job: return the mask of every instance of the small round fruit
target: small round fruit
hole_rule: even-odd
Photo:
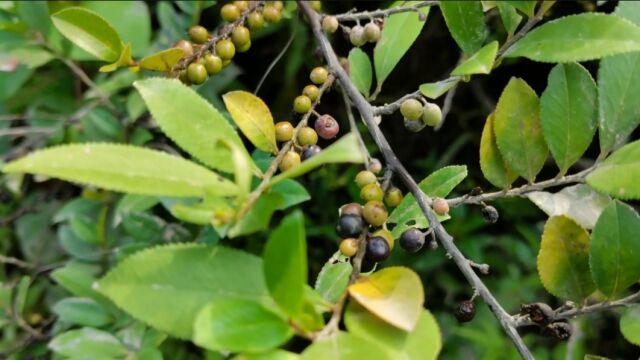
[[[299,130],[297,134],[297,143],[302,146],[312,145],[316,144],[318,140],[318,136],[316,132],[312,128],[308,127],[305,126],[300,129]]]
[[[285,142],[291,140],[293,136],[294,131],[294,127],[293,126],[290,122],[286,121],[282,121],[275,124],[276,136],[276,140],[280,142]]]
[[[499,217],[499,214],[496,208],[492,206],[485,206],[482,210],[482,215],[486,222],[491,224],[496,223]]]
[[[244,26],[238,26],[233,30],[231,38],[233,43],[236,47],[240,47],[246,44],[251,42],[251,34],[248,28]]]
[[[338,30],[339,24],[339,23],[336,17],[332,16],[325,16],[322,21],[322,27],[325,32],[329,33],[333,33]]]
[[[404,119],[404,125],[406,129],[412,132],[416,133],[420,131],[426,127],[426,126],[422,121],[418,120],[412,120],[405,118]]]
[[[426,125],[434,127],[438,125],[442,120],[442,112],[440,108],[437,104],[433,103],[428,103],[423,107],[422,120]]]
[[[216,53],[222,60],[229,60],[233,58],[235,54],[235,47],[232,41],[228,39],[224,39],[217,42],[215,47]]]
[[[320,146],[314,145],[309,145],[304,147],[301,155],[302,161],[304,161],[316,155],[322,150]]]
[[[301,161],[300,156],[299,154],[294,151],[288,151],[283,157],[283,158],[279,166],[279,169],[284,172],[299,165]]]
[[[180,40],[175,43],[173,47],[182,49],[184,53],[184,57],[187,57],[193,55],[194,50],[192,45],[189,41],[185,40]]]
[[[372,158],[369,163],[368,166],[368,170],[369,170],[375,174],[379,174],[382,170],[382,163],[376,158]]]
[[[425,237],[423,233],[419,230],[415,228],[409,228],[402,233],[399,240],[400,246],[405,250],[410,253],[414,253],[420,250],[423,246],[425,242]]]
[[[366,257],[370,260],[376,262],[380,262],[386,260],[390,254],[390,250],[389,245],[386,239],[382,237],[376,236],[378,237],[372,237],[367,240]]]
[[[401,190],[396,187],[391,187],[387,192],[385,195],[384,200],[385,204],[390,207],[395,207],[399,205],[403,198],[403,195]]]
[[[188,34],[191,39],[194,43],[201,44],[205,43],[208,39],[208,31],[204,27],[197,25],[192,27],[188,30]]]
[[[259,29],[264,26],[264,18],[262,14],[262,13],[254,11],[247,16],[247,24],[251,30],[255,30]]]
[[[207,72],[205,66],[199,63],[194,62],[189,65],[187,69],[187,75],[190,82],[197,85],[201,84],[205,82],[207,78]]]
[[[362,211],[363,213],[362,205],[361,205],[357,203],[348,203],[350,204],[346,204],[341,207],[339,212],[341,216],[344,215],[352,215],[360,217],[362,217]]]
[[[340,129],[338,122],[330,115],[324,114],[318,118],[315,122],[314,126],[316,131],[321,138],[325,139],[331,139],[335,137],[338,133]]]
[[[359,244],[357,239],[353,238],[348,238],[341,241],[339,247],[340,252],[345,256],[350,257],[354,256],[357,252]]]
[[[443,215],[447,214],[449,211],[449,207],[448,203],[445,199],[439,198],[433,200],[432,207],[435,213],[442,216]]]
[[[222,69],[222,60],[220,57],[210,54],[206,54],[203,58],[204,62],[205,69],[206,69],[208,74],[213,75],[219,73]]]
[[[231,4],[225,4],[221,9],[221,13],[220,11],[221,16],[224,20],[229,22],[233,22],[239,18],[241,14],[241,12],[239,8],[235,5]]]
[[[238,0],[233,2],[233,6],[234,4],[241,12],[247,10],[249,6],[249,1],[244,1]]]
[[[384,205],[381,201],[373,200],[366,203],[363,209],[363,216],[367,223],[375,227],[380,226],[386,222],[388,218],[388,213]]]
[[[327,80],[328,76],[328,72],[326,68],[322,67],[315,67],[311,72],[309,77],[311,81],[315,84],[320,85],[324,83]]]
[[[188,77],[188,73],[187,70],[181,70],[178,75],[178,79],[184,84],[186,85],[190,85],[191,83]]]
[[[377,182],[377,178],[375,174],[373,172],[366,170],[362,170],[356,175],[355,180],[356,184],[361,188],[369,184],[372,184]]]
[[[318,87],[310,84],[310,85],[305,86],[302,93],[308,97],[309,97],[311,101],[315,101],[319,96],[320,92]]]
[[[322,5],[321,1],[317,0],[312,0],[314,1],[309,1],[309,3],[312,9],[316,11],[316,12],[320,12],[322,9]]]
[[[263,9],[263,15],[264,19],[268,22],[274,23],[279,21],[281,18],[281,11],[276,8],[275,6],[271,5],[266,5]]]
[[[389,246],[390,250],[393,250],[394,246],[395,240],[392,234],[389,230],[383,229],[379,229],[372,234],[372,237],[378,237],[376,236],[382,237],[387,241]]]
[[[401,104],[400,111],[402,115],[406,118],[410,120],[419,120],[423,114],[423,107],[420,101],[413,99],[407,99]]]
[[[475,304],[471,301],[464,301],[459,304],[454,313],[457,320],[461,323],[469,322],[474,318],[476,311]]]
[[[279,1],[268,1],[267,3],[273,6],[277,9],[281,11],[283,10],[284,6],[284,5],[283,1],[277,0]]]
[[[364,26],[364,35],[365,39],[369,42],[375,43],[376,42],[380,39],[381,33],[379,26],[372,22],[370,22]]]
[[[360,235],[364,229],[365,225],[362,218],[358,216],[352,215],[342,215],[339,219],[336,227],[336,231],[339,236],[343,238],[356,237]]]
[[[248,42],[242,45],[237,47],[236,51],[240,53],[244,53],[246,52],[250,49],[251,45],[251,41]]]
[[[383,192],[382,188],[376,183],[373,183],[366,185],[361,189],[360,196],[365,202],[373,200],[381,201],[382,200],[384,195]]]
[[[349,37],[350,41],[354,46],[359,47],[365,44],[367,40],[366,40],[363,27],[359,25],[355,25],[357,26],[352,27],[349,33]]]
[[[303,95],[299,95],[301,96],[298,96],[294,99],[293,108],[296,113],[298,113],[303,114],[308,112],[311,108],[312,104],[311,99],[307,96]]]

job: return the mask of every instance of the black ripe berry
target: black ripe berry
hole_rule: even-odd
[[[472,301],[464,301],[459,304],[454,313],[457,320],[461,323],[469,322],[474,318],[476,310],[475,305]]]
[[[399,242],[401,247],[408,252],[414,253],[420,250],[423,246],[425,242],[425,237],[423,233],[419,230],[415,228],[409,228],[408,230],[404,231],[401,235]]]
[[[336,227],[336,231],[339,236],[343,238],[358,237],[364,228],[364,222],[362,217],[353,215],[344,215],[339,218],[338,223]]]
[[[492,206],[485,206],[482,210],[482,215],[486,222],[491,224],[496,223],[499,217],[499,214],[496,208]]]
[[[366,253],[366,257],[372,261],[379,262],[386,260],[390,254],[390,249],[389,244],[386,239],[380,236],[376,236],[368,239],[367,244]]]
[[[315,145],[309,145],[304,147],[301,155],[302,161],[304,161],[312,157],[317,154],[322,150],[319,146]]]

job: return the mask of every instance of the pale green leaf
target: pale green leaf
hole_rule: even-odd
[[[319,273],[315,285],[315,290],[327,301],[335,304],[343,294],[347,287],[350,276],[353,268],[348,259],[342,256],[337,251],[325,264]]]
[[[640,177],[640,139],[624,146],[615,152],[604,161],[598,165],[596,169],[587,176],[586,180],[588,184],[598,191],[606,193],[616,198],[625,199],[640,199],[640,183],[638,180]]]
[[[452,36],[456,42],[465,53],[474,53],[480,49],[484,41],[486,33],[486,26],[484,20],[484,15],[480,1],[451,1],[447,0],[439,3],[439,7],[442,12],[449,30]]]
[[[481,170],[485,178],[493,185],[500,188],[508,188],[511,184],[518,176],[505,162],[497,147],[494,130],[494,119],[495,113],[491,113],[486,120],[481,137],[480,146],[480,164]]]
[[[59,320],[72,324],[77,324],[82,326],[97,327],[102,327],[113,321],[113,317],[109,313],[109,312],[94,300],[89,298],[73,297],[69,297],[61,300],[52,307],[52,311],[57,315]]]
[[[339,331],[331,336],[314,342],[312,345],[308,346],[300,356],[300,360],[352,360],[356,359],[377,360],[391,360],[396,358],[388,352],[376,342],[373,342],[361,337],[345,332]]]
[[[519,15],[514,7],[510,4],[504,1],[497,1],[498,9],[505,29],[510,36],[512,36],[520,23],[523,17]]]
[[[139,67],[144,69],[165,72],[171,71],[173,67],[177,64],[184,54],[184,50],[180,48],[170,48],[149,55],[140,60]]]
[[[350,78],[358,90],[366,97],[368,97],[372,83],[372,72],[371,63],[368,55],[359,48],[355,47],[350,50],[348,57],[349,67],[349,74]]]
[[[277,153],[278,149],[276,144],[274,120],[268,107],[261,99],[250,93],[245,91],[231,91],[222,96],[225,104],[234,121],[243,133],[257,148],[266,152]]]
[[[120,67],[134,65],[134,62],[131,55],[132,50],[131,46],[128,42],[127,44],[123,46],[122,50],[118,59],[114,62],[100,67],[99,70],[101,72],[112,72],[116,70]]]
[[[640,280],[640,263],[637,259],[640,255],[640,239],[638,235],[640,231],[640,215],[630,206],[618,201],[613,201],[602,213],[593,229],[589,260],[594,281],[600,291],[607,297],[611,298]]]
[[[232,238],[253,233],[268,228],[270,219],[275,211],[282,208],[285,203],[284,197],[281,194],[273,192],[268,192],[262,194],[243,217],[229,229],[228,236]]]
[[[154,150],[126,145],[89,143],[58,146],[39,151],[5,165],[2,170],[8,173],[23,172],[54,177],[69,181],[92,185],[110,190],[137,194],[182,197],[200,197],[206,194],[229,196],[237,193],[237,188],[233,183],[217,174],[195,163],[170,154]]]
[[[504,0],[498,2],[503,2],[512,6],[519,10],[523,13],[529,17],[533,17],[535,8],[537,1],[538,0]]]
[[[80,329],[67,331],[56,336],[49,342],[48,347],[56,353],[70,357],[85,357],[89,354],[96,358],[102,357],[111,358],[123,358],[128,354],[128,350],[120,342],[116,337],[108,332],[86,327]]]
[[[627,340],[635,345],[640,346],[640,305],[634,305],[636,306],[629,307],[621,318],[620,321],[620,330],[623,335]]]
[[[233,360],[298,360],[299,356],[298,354],[279,349],[258,353],[243,353],[236,356],[231,359]]]
[[[447,79],[432,83],[425,83],[420,85],[419,89],[422,95],[431,99],[436,99],[444,94],[452,88],[457,85],[460,80],[460,77],[452,77]]]
[[[458,76],[478,74],[488,74],[491,72],[498,48],[498,41],[493,41],[483,47],[461,64],[456,67],[452,72],[451,75]]]

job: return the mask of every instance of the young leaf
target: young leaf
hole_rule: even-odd
[[[597,118],[597,93],[596,84],[586,69],[577,63],[557,64],[550,73],[547,87],[540,98],[540,120],[544,137],[554,158],[560,169],[560,174],[564,175],[571,165],[577,161],[587,149],[595,133]]]
[[[274,120],[268,107],[261,99],[250,93],[245,91],[231,91],[222,96],[225,104],[234,121],[246,137],[258,148],[266,152],[277,153],[278,149],[276,144]]]
[[[88,354],[97,358],[123,358],[127,356],[128,352],[127,348],[113,335],[108,332],[86,327],[80,329],[67,331],[58,335],[52,339],[48,346],[52,350],[56,353],[69,357],[84,357]]]
[[[630,342],[640,347],[640,305],[635,305],[628,308],[623,315],[620,320],[620,330],[624,337]]]
[[[504,160],[511,169],[530,182],[534,181],[537,174],[542,168],[547,157],[548,149],[542,134],[539,116],[539,101],[537,95],[524,80],[513,77],[503,91],[498,102],[494,117],[494,130],[497,145]]]
[[[298,210],[286,217],[276,229],[272,231],[264,248],[264,271],[267,287],[272,297],[284,312],[292,316],[298,315],[302,308],[304,288],[307,282],[307,265],[306,242],[304,227],[304,215]]]
[[[349,52],[348,60],[349,64],[349,75],[356,88],[366,97],[368,98],[372,82],[372,72],[371,63],[367,54],[359,48],[355,47]]]
[[[216,139],[223,138],[234,143],[244,150],[242,141],[236,132],[222,114],[192,89],[173,79],[152,78],[138,81],[133,84],[141,95],[154,118],[162,130],[166,134],[183,149],[205,165],[229,173],[235,171],[230,149],[219,143]],[[254,172],[259,172],[253,161],[249,160]],[[246,156],[250,157],[245,148]]]
[[[480,165],[482,173],[489,182],[495,186],[501,188],[508,188],[511,184],[518,176],[505,162],[500,153],[496,143],[494,128],[494,121],[495,113],[491,113],[487,118],[481,137],[480,148]]]
[[[419,89],[422,95],[431,99],[436,99],[444,94],[456,85],[460,81],[460,77],[454,77],[432,83],[425,83],[420,85]]]
[[[56,28],[67,38],[79,47],[100,59],[109,62],[114,62],[119,59],[123,48],[122,41],[116,31],[106,20],[96,13],[86,9],[77,7],[70,7],[53,14],[51,18]]]
[[[198,313],[206,304],[215,299],[244,299],[262,301],[268,297],[262,273],[262,260],[252,255],[220,246],[210,247],[194,244],[176,244],[147,249],[130,256],[121,262],[94,286],[101,293],[108,297],[131,316],[173,336],[183,339],[191,339],[193,323]]]
[[[374,50],[374,64],[378,90],[382,88],[382,84],[414,42],[418,37],[426,21],[420,21],[420,16],[427,17],[429,12],[430,7],[423,7],[417,12],[407,12],[394,14],[388,17],[385,22],[381,37]],[[419,2],[417,1],[404,1],[395,3],[398,5],[408,6]]]
[[[96,327],[101,327],[106,325],[113,321],[113,317],[108,312],[108,311],[95,301],[89,298],[69,297],[57,302],[52,308],[53,312],[57,315],[59,319],[67,323],[76,324],[83,326]]]
[[[356,359],[379,360],[391,360],[396,358],[377,343],[346,332],[339,331],[331,336],[315,341],[303,351],[299,360],[352,360]]]
[[[422,284],[418,275],[410,269],[402,267],[389,267],[381,270],[363,280],[351,285],[348,289],[350,296],[369,311],[388,323],[398,328],[409,332],[415,329],[420,317],[424,300],[424,292]]]
[[[589,271],[589,247],[590,239],[588,233],[570,218],[562,215],[549,218],[545,225],[537,261],[538,272],[542,283],[547,291],[560,298],[578,302],[583,300],[596,289]]]
[[[196,317],[194,325],[194,342],[198,345],[210,350],[228,352],[260,352],[276,348],[288,340],[293,335],[293,331],[285,320],[258,302],[253,300],[221,298],[212,301],[203,308]]]
[[[448,28],[452,36],[456,42],[465,53],[473,53],[479,50],[484,41],[486,33],[486,26],[484,20],[484,15],[480,1],[441,1],[439,5],[445,19]]]
[[[594,281],[600,291],[609,298],[613,298],[618,293],[640,280],[640,262],[638,262],[638,254],[640,254],[640,242],[637,237],[640,232],[640,216],[632,207],[618,201],[614,201],[605,209],[599,218],[593,230],[589,261]]]
[[[237,193],[237,187],[233,183],[217,174],[197,164],[179,157],[155,150],[125,145],[97,144],[78,144],[59,146],[38,151],[22,158],[6,164],[2,170],[8,173],[23,172],[54,177],[69,181],[92,185],[110,190],[137,194],[180,197],[200,197],[206,194],[229,196]]]
[[[616,151],[604,161],[592,172],[587,176],[586,180],[588,184],[598,191],[606,193],[616,198],[625,199],[640,199],[640,182],[636,180],[640,178],[640,139],[624,146]]]
[[[458,76],[477,74],[488,74],[491,72],[498,48],[498,41],[493,41],[483,47],[461,64],[459,65],[452,71],[451,75]]]
[[[513,5],[512,5],[505,1],[497,1],[496,3],[504,26],[509,36],[512,36],[523,18],[519,15]]]
[[[325,264],[319,273],[315,285],[315,290],[327,301],[335,304],[342,295],[347,287],[349,278],[352,271],[352,266],[348,259],[341,258],[339,251],[331,257]]]
[[[127,43],[127,44],[123,46],[122,50],[118,59],[114,62],[100,67],[99,70],[101,72],[112,72],[118,69],[119,67],[131,65],[135,64],[132,58],[131,51],[131,45]]]
[[[535,61],[546,62],[577,62],[597,59],[607,56],[640,50],[640,28],[629,21],[615,15],[610,15],[599,13],[586,13],[564,17],[551,21],[535,29],[518,41],[505,53],[505,57],[525,57]]]
[[[166,72],[170,71],[179,61],[184,55],[184,51],[180,48],[170,48],[149,55],[139,61],[139,67],[144,69],[157,71]]]

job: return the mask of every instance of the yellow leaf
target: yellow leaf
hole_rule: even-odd
[[[150,70],[166,72],[170,71],[178,62],[182,58],[184,54],[184,50],[177,48],[170,48],[147,56],[140,61],[139,66],[142,68]]]
[[[275,127],[273,118],[268,107],[261,99],[250,93],[245,91],[232,91],[224,95],[223,99],[226,106],[233,119],[242,132],[255,146],[261,150],[275,154],[278,150],[275,137]]]

